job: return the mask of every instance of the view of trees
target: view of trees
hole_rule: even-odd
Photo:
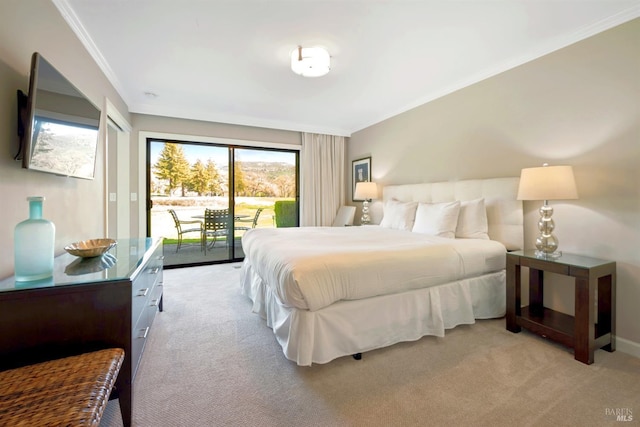
[[[201,160],[197,160],[195,164],[191,166],[189,178],[187,181],[187,186],[188,190],[195,192],[200,196],[207,195],[214,196],[223,195],[223,190],[220,181],[220,175],[213,161],[208,160],[206,166]]]
[[[167,143],[164,147],[157,162],[154,166],[154,174],[160,179],[168,181],[166,188],[167,194],[172,195],[174,190],[180,186],[182,190],[182,196],[185,196],[186,188],[191,178],[190,167],[189,163],[186,158],[183,150],[181,146],[177,144]]]
[[[178,195],[183,197],[195,194],[199,196],[221,196],[228,192],[228,172],[225,167],[220,170],[210,158],[206,163],[199,159],[193,164],[189,164],[181,144],[171,143],[165,143],[157,161],[153,166],[153,174],[158,181],[152,184],[152,192],[173,196]],[[295,197],[295,165],[279,162],[237,162],[234,167],[235,196],[262,197]]]

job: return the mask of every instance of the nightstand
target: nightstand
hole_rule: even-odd
[[[523,328],[574,349],[575,359],[586,364],[592,364],[594,360],[594,350],[602,348],[612,353],[615,349],[615,309],[616,263],[611,261],[565,253],[559,258],[537,258],[534,250],[511,252],[507,254],[506,281],[506,296],[507,302],[506,329],[517,334]],[[575,281],[575,317],[544,307],[543,303],[544,283],[544,272],[548,272],[573,277]],[[521,267],[529,267],[529,306],[521,308]]]

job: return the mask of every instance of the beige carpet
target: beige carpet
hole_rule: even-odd
[[[249,301],[239,293],[239,272],[237,263],[165,271],[165,311],[156,317],[135,383],[133,421],[134,426],[462,426],[596,426],[619,425],[615,413],[631,416],[633,420],[623,425],[640,425],[640,360],[620,352],[596,351],[594,364],[588,366],[574,360],[569,350],[525,332],[513,334],[504,329],[504,319],[490,320],[449,330],[445,338],[426,337],[420,340],[365,353],[361,362],[347,356],[323,365],[299,367],[285,358],[272,332],[258,316],[251,313]],[[118,400],[109,403],[100,426],[121,426]]]

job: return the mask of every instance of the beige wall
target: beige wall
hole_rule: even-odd
[[[372,155],[372,178],[380,184],[393,184],[511,176],[519,176],[521,168],[539,166],[544,162],[573,165],[580,197],[577,201],[552,202],[561,250],[583,254],[617,261],[618,284],[617,313],[619,347],[640,356],[640,318],[637,307],[640,298],[640,18],[360,131],[351,136],[348,151],[348,161]],[[573,313],[572,285],[563,278],[553,277],[561,291],[549,291],[544,297],[554,308]],[[525,202],[525,241],[528,248],[533,248],[540,202]],[[375,207],[377,218],[382,214],[379,201]]]
[[[13,275],[13,233],[15,225],[28,217],[27,197],[33,195],[45,196],[44,216],[56,224],[56,252],[61,253],[65,245],[78,240],[101,237],[104,231],[104,160],[103,143],[100,141],[95,180],[87,180],[59,177],[54,175],[22,169],[21,164],[13,159],[17,149],[17,123],[16,90],[28,91],[28,77],[32,53],[38,51],[97,106],[102,110],[106,96],[123,114],[127,114],[126,106],[50,0],[9,1],[0,1],[0,192],[3,206],[0,212],[0,239],[3,243],[0,258],[0,278]]]

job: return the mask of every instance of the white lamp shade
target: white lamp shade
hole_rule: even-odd
[[[360,182],[356,184],[354,199],[357,200],[364,200],[377,199],[378,194],[377,185],[373,182]]]
[[[330,56],[327,50],[321,47],[316,47],[306,48],[298,47],[291,52],[291,68],[294,73],[307,77],[317,77],[322,76],[328,73],[330,69]]]
[[[522,169],[521,174],[517,199],[520,200],[560,200],[577,199],[578,195],[572,167],[570,166],[544,166],[542,167],[528,168]]]

